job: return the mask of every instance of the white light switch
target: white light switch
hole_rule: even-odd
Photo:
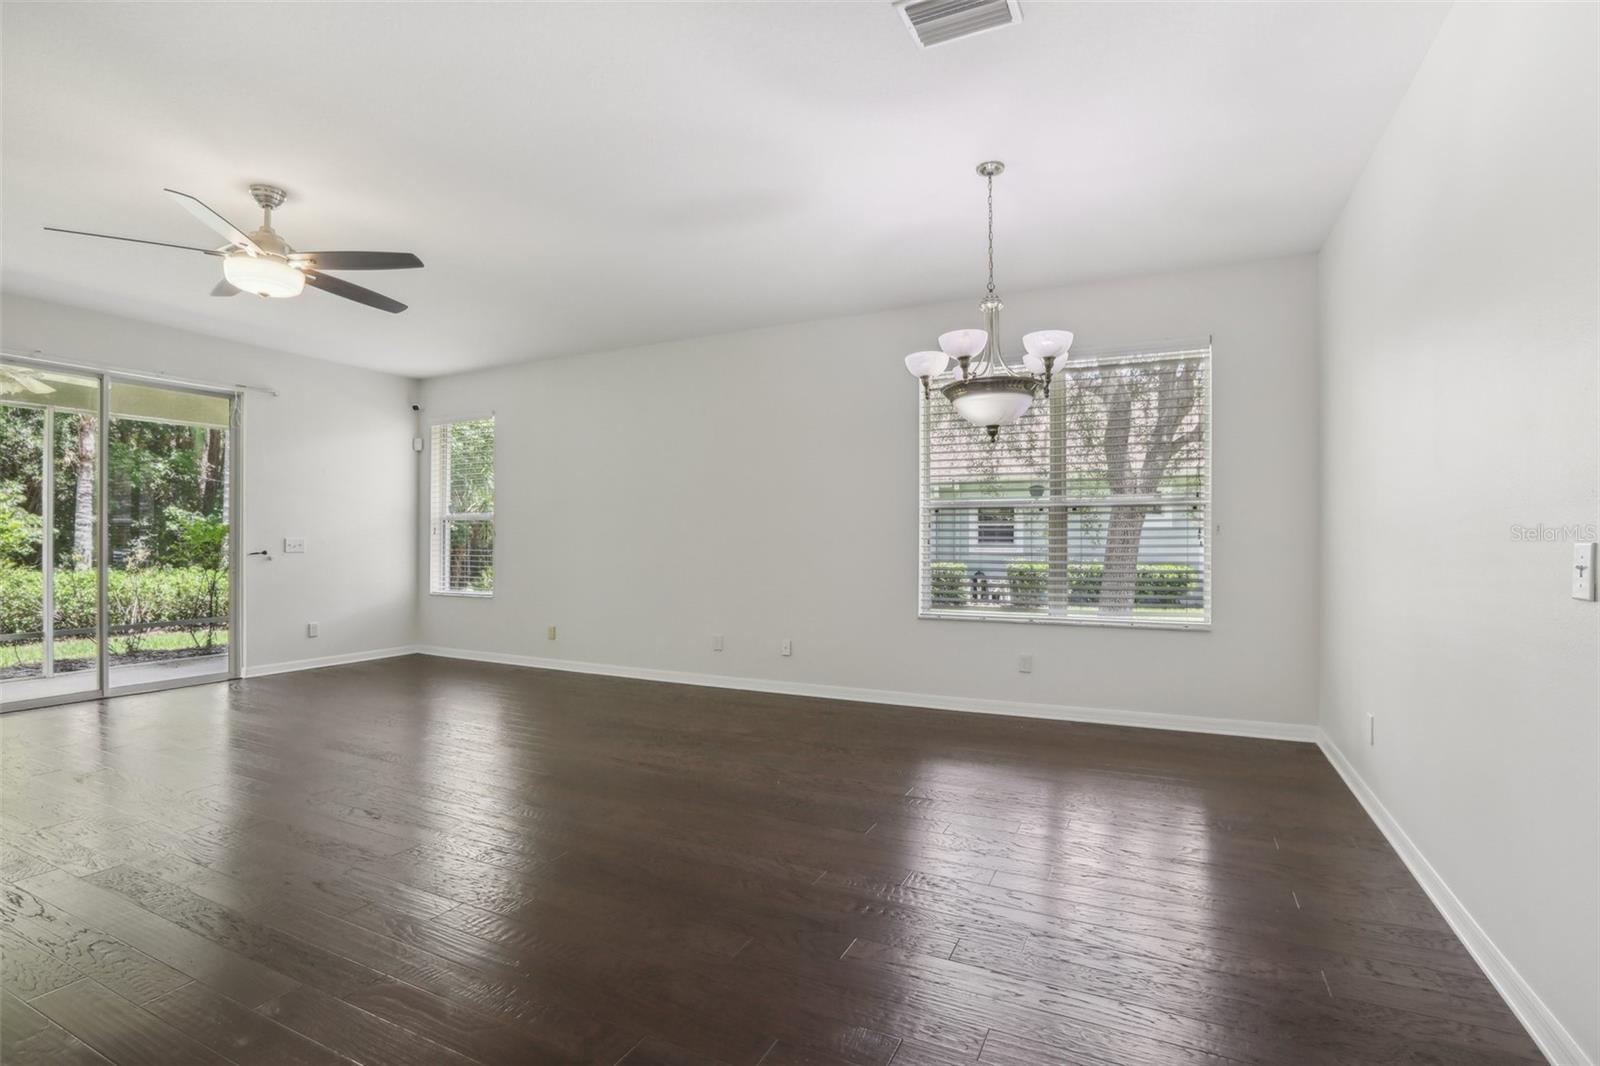
[[[1018,660],[1018,671],[1025,674],[1033,672],[1033,656],[1030,654],[1021,654]]]
[[[792,640],[788,639],[783,639],[780,645],[780,654],[783,656],[792,656]]]
[[[1594,570],[1596,558],[1596,546],[1594,542],[1580,542],[1574,544],[1571,595],[1575,599],[1592,602],[1595,598],[1595,579]]]
[[[306,625],[306,636],[309,638],[315,638],[319,636],[319,624],[316,622],[308,622]]]
[[[286,538],[284,540],[284,545],[283,550],[285,554],[298,553],[304,553],[306,550],[306,540],[303,538]]]
[[[712,650],[720,652],[724,649],[724,637],[720,634],[714,634],[712,637]]]

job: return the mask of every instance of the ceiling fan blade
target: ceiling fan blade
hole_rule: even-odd
[[[304,271],[307,283],[335,295],[391,313],[398,313],[407,309],[407,305],[386,296],[339,278],[308,269]]]
[[[44,226],[46,231],[86,236],[186,250],[197,251],[207,255],[220,256],[225,253],[214,249],[111,235],[87,231],[81,231],[50,226]]]
[[[420,268],[424,265],[416,255],[406,252],[335,251],[293,252],[289,257],[290,261],[311,269],[332,270],[378,270]]]
[[[218,281],[217,285],[211,291],[210,295],[214,297],[230,297],[239,294],[240,290],[224,279]]]
[[[230,242],[242,246],[253,254],[263,254],[262,249],[244,232],[195,197],[172,189],[163,189],[166,193],[209,228],[227,238]]]

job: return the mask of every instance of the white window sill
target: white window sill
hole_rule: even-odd
[[[495,594],[491,591],[448,591],[430,590],[429,595],[437,597],[470,599],[485,600],[492,599]]]
[[[981,612],[961,610],[941,610],[925,609],[918,612],[918,619],[931,620],[1069,626],[1180,631],[1210,631],[1213,625],[1210,618],[1183,620],[1131,619],[1103,618],[1092,616],[1070,617],[1004,612]]]

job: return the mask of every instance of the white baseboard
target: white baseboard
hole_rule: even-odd
[[[1214,717],[1203,717],[1065,705],[996,700],[828,685],[737,676],[696,673],[423,645],[413,649],[422,654],[457,659],[670,683],[860,702],[1010,716],[1315,743],[1319,733],[1317,726]]]
[[[1561,1066],[1595,1066],[1581,1047],[1483,929],[1330,737],[1319,730],[1318,745],[1369,814],[1480,967],[1551,1063]]]
[[[247,664],[242,676],[250,678],[349,664],[415,654],[420,650],[416,647],[408,645],[380,649],[361,651],[337,655],[264,664],[257,666]]]

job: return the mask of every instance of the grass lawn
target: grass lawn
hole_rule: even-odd
[[[198,651],[196,637],[203,642],[203,634],[193,637],[183,632],[158,632],[145,633],[139,638],[137,652],[142,653],[166,651]],[[42,664],[43,652],[42,643],[0,645],[0,667],[16,667]],[[95,641],[89,638],[68,638],[55,641],[55,661],[62,662],[73,660],[93,660],[96,653]],[[213,637],[214,649],[220,652],[226,650],[228,639],[227,630],[219,630]],[[123,638],[113,636],[110,641],[113,658],[124,651],[126,645]]]

